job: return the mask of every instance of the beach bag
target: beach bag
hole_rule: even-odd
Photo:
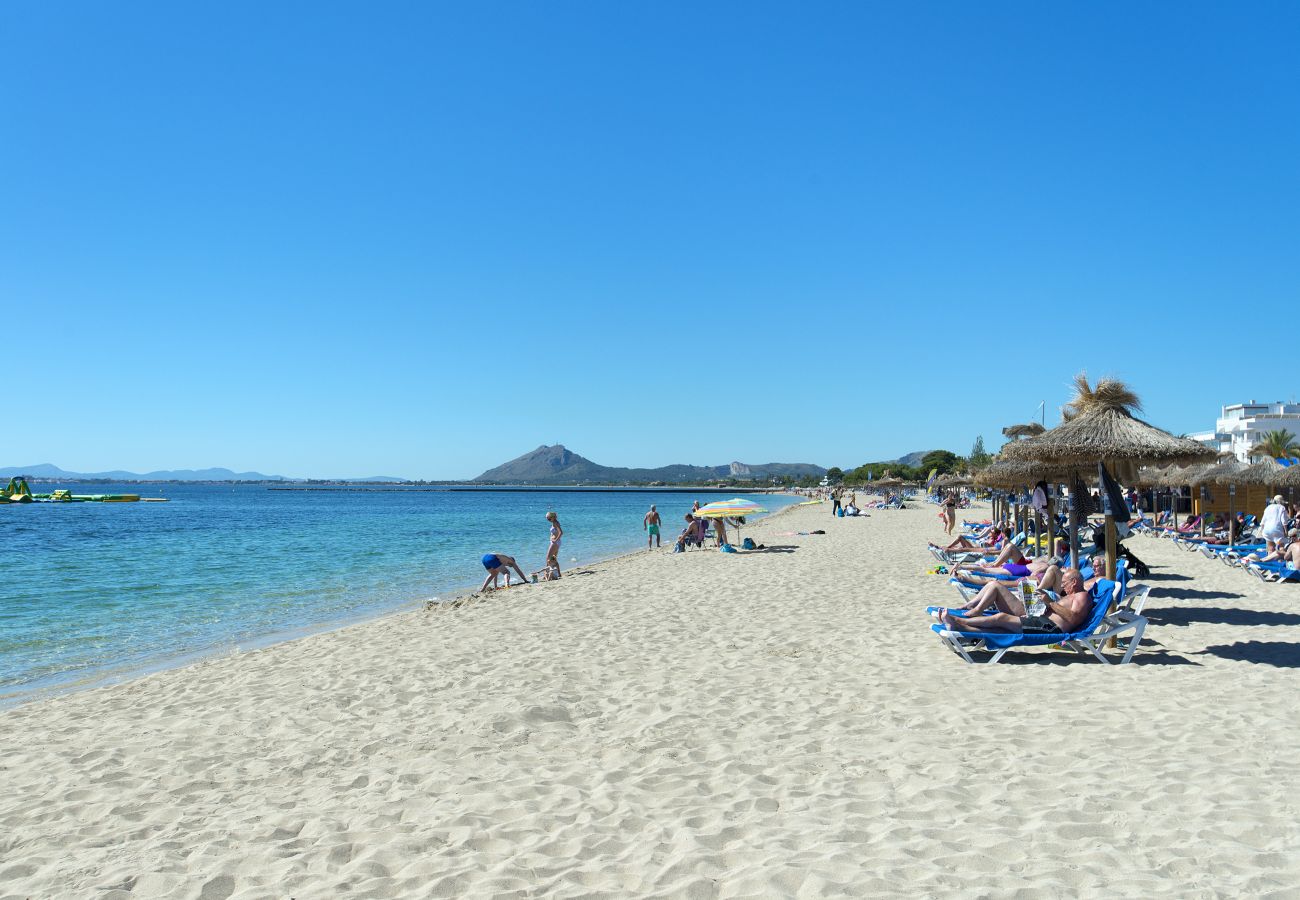
[[[729,544],[724,544],[719,548],[721,552],[728,553],[736,553],[738,552],[733,546]]]
[[[756,545],[752,539],[748,537],[745,537],[742,543],[742,548],[746,550],[752,550],[756,549]]]

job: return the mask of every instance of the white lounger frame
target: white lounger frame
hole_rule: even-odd
[[[1070,638],[1061,642],[1079,652],[1090,651],[1101,661],[1108,664],[1116,664],[1102,653],[1101,649],[1110,639],[1128,631],[1133,631],[1125,654],[1118,664],[1125,664],[1130,662],[1143,636],[1148,620],[1136,613],[1126,610],[1120,610],[1105,617],[1096,631],[1085,637]],[[970,652],[989,651],[983,639],[966,632],[958,632],[944,629],[936,632],[946,645],[970,664],[975,662]],[[1026,648],[1013,646],[995,650],[988,663],[998,663],[1008,650]]]

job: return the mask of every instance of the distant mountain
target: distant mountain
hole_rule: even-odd
[[[919,466],[924,456],[930,452],[929,450],[912,451],[896,460],[899,464],[911,467]]]
[[[799,476],[810,475],[820,477],[826,470],[817,465],[798,463],[777,463],[749,464],[738,462],[716,466],[700,466],[680,464],[651,469],[621,468],[604,466],[593,462],[558,444],[551,446],[542,446],[515,459],[484,472],[473,481],[481,483],[512,484],[557,484],[647,482],[684,483],[706,481],[724,478],[752,478],[756,480],[783,475]]]
[[[0,479],[8,479],[20,475],[28,478],[71,481],[84,480],[137,481],[288,481],[299,480],[280,475],[268,475],[257,472],[237,472],[224,468],[212,468],[197,470],[163,470],[144,473],[135,473],[122,470],[89,473],[71,472],[51,464],[46,463],[23,467],[0,468]],[[382,482],[400,482],[405,479],[388,476],[372,476],[360,479],[334,479],[341,481]]]

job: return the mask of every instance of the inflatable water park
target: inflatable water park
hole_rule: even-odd
[[[10,479],[8,484],[0,493],[0,504],[84,502],[167,502],[167,498],[143,498],[137,494],[72,494],[70,490],[60,489],[47,493],[33,493],[24,477],[19,476]]]

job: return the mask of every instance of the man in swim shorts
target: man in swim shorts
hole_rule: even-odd
[[[653,503],[643,519],[643,527],[647,533],[647,550],[652,549],[652,546],[661,546],[660,541],[660,531],[661,521],[660,514],[657,513],[656,507]]]
[[[1045,615],[1029,615],[1023,601],[1017,592],[997,583],[988,583],[964,610],[965,616],[956,616],[952,610],[944,610],[939,617],[944,626],[953,631],[1022,633],[1029,634],[1068,634],[1081,627],[1092,613],[1092,597],[1078,569],[1066,568],[1061,573],[1061,595],[1059,600],[1046,599]],[[990,608],[998,610],[990,615],[983,615]]]
[[[479,591],[488,590],[489,582],[494,590],[497,586],[497,579],[504,571],[507,587],[511,586],[511,569],[519,573],[520,583],[526,583],[528,579],[513,557],[499,553],[489,553],[482,556],[482,563],[488,574]]]

